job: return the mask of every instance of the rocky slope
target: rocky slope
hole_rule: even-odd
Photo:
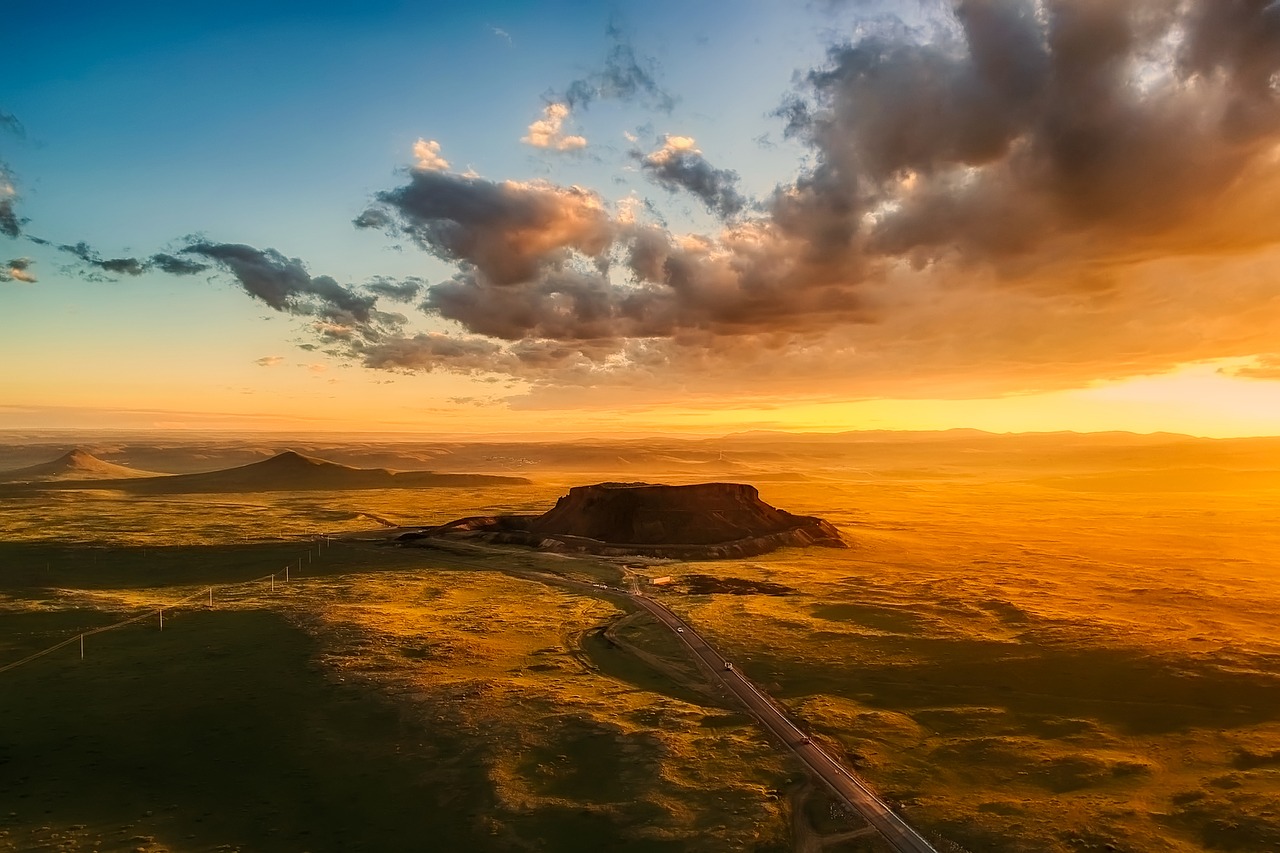
[[[754,486],[734,483],[711,483],[683,486],[654,485],[642,483],[604,483],[573,488],[547,514],[470,517],[403,535],[405,542],[428,537],[471,538],[500,543],[524,544],[546,550],[589,553],[610,556],[637,555],[692,559],[707,559],[754,556],[785,546],[823,545],[830,547],[846,547],[836,527],[816,517],[794,515],[763,502]]]

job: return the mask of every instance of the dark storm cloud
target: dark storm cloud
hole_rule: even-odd
[[[635,154],[645,172],[659,184],[670,191],[684,190],[699,198],[711,212],[725,220],[742,212],[748,201],[737,189],[738,175],[733,170],[717,169],[709,163],[701,152],[693,146],[693,140],[685,137],[668,136],[661,148],[647,155]]]
[[[671,112],[677,100],[657,83],[657,64],[651,57],[638,56],[622,31],[612,24],[607,31],[613,43],[602,68],[571,82],[560,95],[556,95],[553,99],[565,102],[571,109],[586,108],[593,102],[599,100],[641,101],[664,112]]]

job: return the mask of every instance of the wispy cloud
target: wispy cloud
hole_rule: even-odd
[[[18,238],[22,232],[22,223],[17,214],[15,207],[16,190],[6,169],[0,163],[0,234],[12,238]]]
[[[118,275],[138,276],[152,270],[156,270],[173,275],[192,275],[210,269],[209,265],[187,258],[161,252],[142,258],[127,256],[111,258],[105,258],[96,250],[83,241],[75,244],[56,244],[42,238],[28,235],[27,240],[38,245],[51,246],[78,259],[81,263],[78,271],[81,275],[96,280],[110,280],[105,276]]]
[[[570,82],[558,100],[572,109],[589,107],[591,103],[600,100],[640,101],[663,112],[672,112],[677,99],[657,82],[658,73],[656,61],[650,57],[637,54],[633,46],[619,26],[611,25],[606,32],[613,43],[601,68]]]
[[[0,161],[0,234],[14,239],[21,235],[24,222],[17,214],[15,204],[17,193],[13,176],[6,163]],[[19,139],[25,138],[25,129],[20,121],[12,114],[0,110],[0,133],[7,133]]]
[[[1230,375],[1251,379],[1275,381],[1280,381],[1280,353],[1273,353],[1258,356],[1254,359],[1253,363],[1230,371]]]

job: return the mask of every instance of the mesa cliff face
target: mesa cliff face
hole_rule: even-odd
[[[529,545],[545,550],[582,552],[610,556],[638,555],[693,559],[705,559],[754,556],[785,546],[822,545],[832,547],[846,547],[836,528],[820,518],[790,514],[763,502],[754,486],[734,483],[711,483],[683,486],[654,485],[641,483],[605,483],[574,488],[549,511],[539,516],[517,515],[466,518],[400,537],[406,541],[428,537],[477,538],[491,542]]]

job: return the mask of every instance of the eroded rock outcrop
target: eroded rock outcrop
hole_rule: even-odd
[[[786,546],[846,547],[836,527],[817,517],[794,515],[763,502],[754,486],[734,483],[711,483],[682,486],[657,485],[641,483],[605,483],[574,488],[543,515],[513,515],[470,517],[403,535],[404,541],[433,537],[478,539],[497,543],[518,544],[549,550],[615,556],[639,555],[683,559],[711,559],[755,556]]]

